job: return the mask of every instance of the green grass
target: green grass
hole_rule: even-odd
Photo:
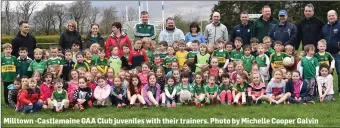
[[[15,111],[11,108],[3,106],[4,102],[2,100],[2,126],[7,127],[50,127],[110,127],[108,126],[123,127],[131,126],[138,127],[181,127],[196,127],[200,126],[219,127],[248,127],[252,126],[261,127],[266,126],[275,127],[289,126],[294,127],[298,126],[303,127],[339,127],[340,118],[339,114],[340,108],[339,96],[335,94],[336,102],[321,103],[323,104],[317,103],[314,105],[298,105],[296,104],[271,106],[266,104],[255,106],[243,106],[245,107],[221,105],[206,106],[202,108],[197,108],[193,106],[179,106],[175,108],[149,108],[145,109],[139,108],[135,108],[131,109],[127,108],[121,108],[109,107],[98,109],[99,108],[86,109],[83,111],[68,110],[63,113],[53,113],[49,110],[45,110],[32,114],[28,114],[24,115]],[[35,120],[39,118],[46,119],[54,118],[59,119],[70,119],[68,118],[77,119],[88,118],[97,120],[97,118],[128,119],[136,118],[140,120],[144,120],[144,124],[136,124],[138,123],[130,124],[127,123],[123,124],[116,124],[112,123],[106,124],[62,124],[64,125],[56,124],[40,124],[36,123],[32,124],[4,124],[4,118],[10,118],[31,119]],[[293,119],[295,120],[294,124],[273,124],[273,122],[269,122],[269,124],[257,124],[245,123],[237,125],[231,123],[223,124],[218,124],[210,122],[210,118],[225,119],[231,119],[252,118],[259,119],[263,118],[272,120],[272,118],[281,119]],[[206,119],[207,124],[202,123],[196,124],[189,124],[181,123],[180,119],[191,119]],[[319,119],[317,124],[297,124],[297,118]],[[178,122],[174,124],[163,124],[162,121],[163,118],[172,119],[177,118]],[[150,119],[152,118],[158,118],[162,122],[150,124],[147,124],[146,119]],[[337,92],[337,86],[334,86],[334,91]],[[335,80],[335,85],[337,85],[337,80]]]

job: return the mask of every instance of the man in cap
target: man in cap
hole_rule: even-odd
[[[289,22],[287,22],[288,15],[286,10],[280,10],[279,13],[279,24],[276,25],[271,28],[269,32],[269,36],[270,36],[273,42],[279,40],[277,41],[281,41],[284,45],[284,46],[289,45],[289,44],[294,46],[297,32],[296,26],[293,24]]]

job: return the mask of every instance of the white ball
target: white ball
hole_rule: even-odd
[[[183,90],[180,95],[180,101],[182,102],[186,102],[191,100],[191,93],[189,91],[185,90]]]
[[[293,63],[291,57],[285,57],[283,60],[283,64],[284,66],[288,66],[292,64]]]

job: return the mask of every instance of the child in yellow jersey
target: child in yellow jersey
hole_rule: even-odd
[[[185,42],[181,40],[180,42],[179,40],[179,51],[176,52],[176,56],[178,60],[180,69],[182,69],[185,61],[186,61],[186,56],[187,58],[188,53],[189,52],[185,51],[186,44]]]

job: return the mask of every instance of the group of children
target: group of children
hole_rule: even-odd
[[[292,45],[283,46],[281,41],[275,41],[272,49],[272,40],[267,35],[261,44],[256,38],[251,38],[251,45],[243,45],[241,38],[236,38],[234,42],[217,41],[215,46],[205,44],[195,40],[187,44],[184,40],[176,41],[170,47],[166,41],[161,41],[155,50],[155,44],[150,38],[136,39],[133,44],[133,50],[126,45],[120,47],[114,46],[110,48],[111,56],[107,58],[105,49],[94,43],[89,49],[79,50],[79,42],[72,43],[72,50],[62,51],[61,47],[53,46],[48,50],[34,49],[34,59],[27,58],[27,48],[23,47],[19,48],[19,57],[11,56],[12,48],[11,44],[3,44],[4,54],[1,59],[2,67],[2,80],[5,86],[5,101],[7,105],[14,107],[16,111],[25,113],[38,111],[42,108],[51,109],[55,112],[61,112],[67,108],[80,109],[115,105],[119,108],[127,106],[132,107],[139,105],[145,108],[151,106],[174,107],[179,104],[193,104],[198,107],[218,103],[232,105],[272,104],[313,103],[313,98],[318,95],[320,102],[334,100],[333,81],[332,73],[334,66],[334,58],[326,51],[326,40],[320,40],[317,47],[319,52],[315,54],[315,45],[306,45],[301,53],[297,55]],[[118,56],[118,49],[123,49],[124,56]],[[288,57],[293,61],[287,64],[282,61]]]

